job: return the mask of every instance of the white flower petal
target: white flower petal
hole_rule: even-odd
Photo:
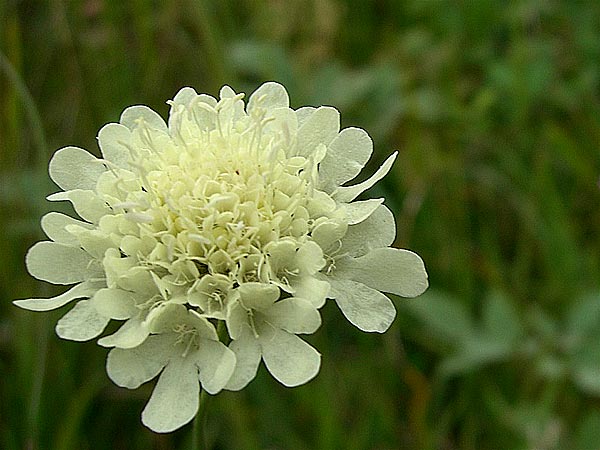
[[[391,168],[397,156],[398,152],[395,152],[388,157],[376,172],[368,179],[358,184],[350,186],[341,186],[334,191],[332,195],[335,200],[339,202],[350,202],[360,195],[360,194],[373,186],[387,174]]]
[[[302,126],[308,119],[316,110],[318,108],[307,106],[299,108],[295,111],[295,112],[298,119],[298,126]]]
[[[349,225],[353,225],[362,222],[372,215],[375,210],[382,204],[384,200],[382,197],[378,199],[371,199],[363,201],[356,201],[345,205],[346,211],[346,220]]]
[[[303,276],[294,282],[294,295],[297,297],[302,298],[308,301],[316,308],[320,308],[324,305],[330,289],[329,283],[327,281],[318,279],[313,276]]]
[[[128,149],[127,145],[131,140],[132,137],[131,130],[122,124],[114,123],[109,123],[99,130],[97,139],[104,159],[111,162],[117,166],[122,168],[126,168],[129,166],[130,152]]]
[[[326,155],[319,165],[319,174],[322,183],[325,190],[331,190],[340,185],[356,177],[360,172],[370,158],[373,151],[373,143],[370,137],[364,129],[350,127],[342,130],[333,140],[328,147]]]
[[[70,289],[62,294],[51,298],[37,298],[17,300],[13,302],[15,305],[28,310],[37,311],[46,311],[55,309],[63,306],[76,299],[87,298],[93,295],[97,291],[98,287],[94,283],[88,282],[84,282],[74,286]]]
[[[150,336],[140,345],[134,348],[128,349],[115,348],[110,351],[108,355],[106,367],[108,376],[113,382],[119,386],[134,389],[155,377],[160,372],[170,359],[173,353],[173,346],[177,336],[173,334],[171,335],[158,335]]]
[[[135,297],[130,292],[119,289],[113,289],[105,288],[98,291],[91,300],[91,301],[98,312],[103,315],[110,318],[120,320],[128,319],[138,313],[139,311],[136,307]]]
[[[357,258],[343,258],[336,262],[336,276],[355,280],[378,290],[391,293],[405,297],[415,297],[423,293],[428,287],[427,273],[422,260],[418,255],[408,250],[392,248],[379,248],[371,251],[365,255]]]
[[[321,317],[316,307],[308,301],[300,298],[290,297],[277,302],[265,313],[270,324],[289,332],[298,334],[303,333],[308,334],[313,333],[321,326]]]
[[[77,237],[79,241],[79,246],[95,259],[102,260],[106,252],[110,248],[117,248],[117,246],[110,235],[100,230],[77,229],[71,226],[68,230],[73,232]]]
[[[320,143],[327,145],[338,135],[340,124],[339,112],[335,108],[329,107],[320,107],[312,113],[302,125],[298,128],[297,143],[297,154],[301,156],[308,156],[314,153]]]
[[[264,310],[270,307],[279,298],[280,292],[278,287],[272,284],[268,284],[255,282],[249,282],[241,285],[237,290],[240,295],[240,301],[245,308],[250,309]]]
[[[297,265],[303,273],[314,274],[324,267],[325,261],[321,247],[316,242],[308,241],[298,249],[296,253],[297,261]]]
[[[219,339],[217,332],[214,325],[205,317],[200,313],[192,309],[188,309],[188,317],[187,326],[195,328],[198,337],[202,339],[210,340],[214,341],[218,341]]]
[[[339,243],[346,233],[349,226],[345,222],[329,220],[319,224],[312,230],[311,235],[312,239],[320,246],[322,250],[326,253],[333,249],[336,251],[339,250]]]
[[[98,336],[105,328],[110,320],[110,318],[99,314],[89,300],[81,300],[66,314],[57,322],[56,328],[56,332],[58,336],[64,339],[76,341],[84,341],[92,339]]]
[[[52,179],[58,186],[64,190],[82,189],[86,190],[95,189],[99,176],[107,170],[102,161],[83,149],[76,147],[66,147],[60,149],[54,153],[49,165],[49,172]]]
[[[138,317],[133,317],[125,322],[116,332],[108,336],[106,336],[98,340],[98,344],[105,347],[116,347],[124,349],[134,348],[143,343],[149,335],[149,330],[145,323]]]
[[[150,108],[144,105],[135,105],[125,109],[121,115],[119,122],[131,130],[133,130],[139,127],[141,123],[157,130],[167,132],[167,126],[160,115]]]
[[[380,292],[361,283],[349,280],[336,279],[330,278],[331,289],[330,294],[335,300],[338,306],[346,318],[354,325],[363,331],[368,332],[377,332],[382,333],[386,331],[394,320],[396,313],[395,307],[388,297]]]
[[[152,333],[168,333],[178,326],[187,323],[189,319],[187,309],[183,304],[169,303],[164,303],[159,308],[155,308],[152,312],[152,320],[148,319],[151,324],[150,329]]]
[[[224,388],[230,379],[234,371],[236,364],[236,360],[235,353],[222,343],[218,341],[204,339],[200,342],[198,351],[195,356],[197,365],[200,371],[199,376],[203,388],[210,394],[215,394]]]
[[[263,108],[269,110],[277,108],[285,108],[289,107],[289,97],[287,91],[281,84],[274,82],[267,82],[263,84],[255,91],[251,94],[248,101],[247,110],[250,113],[257,108]]]
[[[237,95],[233,89],[229,86],[227,85],[222,86],[222,87],[219,92],[219,98],[222,99],[227,99],[235,97]]]
[[[200,388],[198,378],[198,370],[193,359],[177,357],[171,359],[162,372],[150,398],[142,413],[142,422],[153,431],[160,433],[165,433],[173,431],[191,421],[198,412]]]
[[[227,312],[227,318],[226,322],[227,330],[229,335],[233,340],[238,339],[241,335],[243,331],[244,327],[248,322],[248,317],[247,310],[237,301],[236,301],[230,305]]]
[[[179,101],[179,93],[173,102],[170,102],[172,107],[169,117],[169,129],[172,136],[186,145],[186,143],[197,139],[201,134],[209,131],[215,128],[217,116],[216,106],[217,102],[215,98],[204,94],[197,95],[192,89],[190,92],[186,92]]]
[[[226,126],[230,125],[245,115],[243,98],[244,94],[236,94],[235,91],[228,86],[223,86],[220,91],[220,100],[217,105],[220,121],[222,126]]]
[[[168,102],[172,107],[178,105],[189,106],[192,101],[199,95],[194,88],[190,87],[182,87],[177,93],[172,100]]]
[[[79,241],[77,237],[65,229],[69,225],[77,225],[88,229],[93,227],[92,224],[78,220],[57,212],[50,212],[41,218],[41,225],[43,230],[50,239],[56,242],[74,246],[80,246]]]
[[[265,122],[264,128],[265,132],[280,135],[286,148],[286,155],[291,157],[295,155],[294,151],[295,137],[297,133],[298,125],[298,120],[295,112],[291,108],[283,108],[270,109],[267,118],[271,120]]]
[[[26,263],[29,273],[36,278],[56,284],[71,284],[84,281],[88,274],[88,266],[92,259],[86,252],[78,248],[62,244],[49,241],[43,241],[35,244],[29,250],[26,257]]]
[[[352,256],[361,256],[367,253],[372,249],[390,246],[395,241],[396,231],[395,219],[392,212],[384,205],[380,205],[367,219],[357,224],[348,227],[346,232],[342,240],[341,255],[346,253]]]
[[[92,223],[98,223],[101,217],[112,212],[108,205],[96,194],[90,190],[80,190],[78,189],[65,192],[60,192],[47,196],[48,201],[62,201],[67,200],[71,202],[78,215],[85,220]]]
[[[236,363],[234,371],[224,389],[235,391],[243,389],[247,384],[255,378],[261,358],[261,349],[259,344],[248,325],[246,325],[238,337],[239,339],[234,340],[229,344],[229,348],[233,351],[236,357]]]
[[[259,341],[261,345],[263,359],[269,371],[279,382],[288,387],[294,387],[305,383],[311,380],[319,371],[321,358],[319,353],[311,346],[297,336],[282,330],[271,328],[272,332],[260,334]]]

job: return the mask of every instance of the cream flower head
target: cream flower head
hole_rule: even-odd
[[[108,376],[119,386],[134,388],[159,375],[158,381],[142,415],[143,423],[156,432],[170,432],[189,422],[197,412],[200,386],[212,395],[223,389],[240,390],[255,377],[261,359],[274,377],[285,386],[297,386],[311,380],[320,368],[320,354],[297,335],[314,333],[321,325],[320,309],[328,298],[335,300],[345,317],[362,331],[386,332],[395,317],[395,308],[384,292],[407,297],[419,296],[427,287],[427,275],[421,258],[410,251],[390,248],[396,233],[393,215],[380,199],[354,200],[388,173],[397,154],[393,153],[369,179],[354,185],[345,184],[357,176],[372,154],[372,141],[364,130],[357,128],[340,129],[339,112],[331,107],[290,109],[286,88],[271,81],[259,87],[244,105],[244,95],[222,87],[219,100],[183,87],[171,102],[168,123],[146,106],[131,106],[122,113],[119,123],[109,123],[99,131],[100,160],[81,148],[67,147],[56,151],[50,163],[50,176],[63,191],[47,197],[52,201],[69,200],[82,221],[53,211],[42,217],[41,226],[50,240],[37,243],[29,250],[26,261],[29,272],[39,280],[75,286],[55,298],[16,300],[17,306],[36,311],[54,310],[76,300],[75,306],[56,323],[59,337],[82,342],[100,336],[111,319],[125,321],[115,333],[100,338],[98,344],[112,348],[107,359]]]

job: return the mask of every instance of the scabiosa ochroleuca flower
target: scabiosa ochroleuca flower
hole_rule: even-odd
[[[146,106],[128,107],[118,121],[104,126],[98,135],[102,159],[74,146],[57,150],[50,163],[50,176],[63,191],[49,196],[49,201],[70,201],[82,221],[53,211],[43,217],[41,225],[49,240],[35,244],[26,255],[27,270],[36,278],[56,284],[75,285],[55,298],[17,300],[17,306],[41,312],[77,302],[57,323],[56,332],[62,338],[83,342],[100,336],[111,319],[124,321],[117,331],[99,339],[98,344],[112,348],[107,359],[107,374],[119,386],[134,388],[158,376],[158,381],[142,415],[143,423],[156,432],[171,432],[191,420],[197,412],[200,387],[213,395],[223,389],[240,390],[253,379],[262,360],[273,377],[286,386],[296,386],[311,380],[320,368],[320,354],[297,335],[314,333],[321,324],[320,308],[332,298],[349,321],[363,331],[385,332],[395,317],[395,308],[384,292],[412,298],[427,288],[427,276],[422,260],[413,252],[389,247],[396,237],[394,218],[382,199],[354,200],[388,173],[397,154],[392,154],[372,176],[359,184],[349,185],[372,155],[372,141],[364,129],[352,128],[340,129],[339,112],[331,107],[290,109],[286,88],[270,81],[258,88],[244,105],[244,95],[223,86],[219,100],[183,87],[171,102],[168,123]]]

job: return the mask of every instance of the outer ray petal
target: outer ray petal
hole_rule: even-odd
[[[339,112],[335,108],[329,107],[320,107],[312,113],[298,129],[297,153],[301,156],[308,156],[312,154],[319,144],[328,144],[338,135],[340,124]]]
[[[331,288],[330,295],[334,298],[338,306],[346,318],[354,325],[363,331],[368,332],[377,332],[382,333],[386,331],[394,320],[396,313],[395,308],[389,298],[380,292],[361,283],[350,280],[330,278]]]
[[[259,344],[248,325],[246,325],[243,330],[238,339],[234,340],[229,344],[229,348],[233,351],[236,357],[236,362],[235,369],[225,387],[225,389],[236,391],[243,389],[247,384],[255,378],[261,358],[261,349]]]
[[[368,179],[358,184],[350,186],[342,186],[335,190],[332,195],[335,200],[339,202],[350,202],[363,192],[370,188],[383,178],[384,178],[391,168],[397,156],[398,152],[395,152],[388,157],[377,171]]]
[[[288,332],[297,334],[300,333],[313,333],[321,326],[321,317],[315,306],[308,301],[300,298],[290,297],[277,302],[268,310],[268,319],[269,323]]]
[[[361,256],[367,253],[372,249],[390,246],[395,239],[396,233],[395,219],[392,213],[386,206],[382,204],[365,220],[357,224],[348,227],[346,232],[341,241],[342,245],[340,252],[342,255],[347,253],[351,256]]]
[[[110,351],[107,360],[107,373],[113,382],[119,386],[134,389],[158,375],[169,360],[172,355],[176,335],[156,335],[150,336],[140,345],[134,348],[128,349],[115,348]]]
[[[349,278],[381,291],[388,292],[405,297],[415,297],[423,293],[428,288],[427,274],[422,259],[416,254],[407,250],[392,248],[379,248],[371,251],[365,255],[357,258],[344,258],[336,262],[336,277]]]
[[[311,233],[312,238],[322,249],[326,253],[339,250],[339,243],[346,234],[348,229],[348,225],[341,221],[325,221],[314,228]]]
[[[240,335],[241,336],[248,321],[247,310],[237,301],[236,301],[230,305],[227,312],[226,326],[230,337],[235,340],[239,338],[241,339]]]
[[[313,276],[303,276],[305,277],[300,277],[298,281],[294,283],[294,295],[297,297],[302,298],[308,301],[316,308],[321,308],[325,303],[330,287],[327,281],[318,279]]]
[[[83,149],[76,147],[66,147],[60,149],[54,153],[49,165],[49,172],[52,179],[56,184],[64,190],[82,189],[87,190],[91,190],[95,189],[98,178],[106,169],[102,161]]]
[[[216,394],[226,386],[234,371],[236,364],[236,354],[222,343],[218,341],[208,340],[206,339],[201,341],[199,350],[196,353],[196,363],[200,371],[199,376],[203,388],[210,394]]]
[[[132,137],[130,129],[123,125],[118,123],[109,123],[99,130],[97,139],[104,159],[122,168],[129,168],[130,151],[126,148]]]
[[[144,342],[149,335],[149,330],[147,325],[142,321],[140,317],[133,317],[125,322],[115,333],[98,340],[98,344],[105,347],[116,347],[124,349],[128,349],[136,347]]]
[[[370,158],[373,151],[373,143],[370,137],[364,129],[350,127],[342,130],[333,140],[328,147],[326,155],[319,165],[319,173],[325,190],[330,191],[357,176]]]
[[[172,100],[168,101],[172,108],[177,105],[181,105],[188,106],[198,95],[195,89],[191,87],[182,87],[176,94]]]
[[[125,109],[121,115],[119,122],[131,130],[138,128],[142,120],[149,127],[162,131],[167,132],[167,126],[162,117],[152,109],[144,105],[135,105]]]
[[[278,108],[289,108],[289,97],[287,91],[281,84],[274,82],[266,82],[250,95],[248,102],[247,109],[249,113],[253,112],[257,107],[264,108],[268,110]]]
[[[90,282],[84,282],[74,286],[64,293],[52,298],[36,298],[19,300],[15,300],[13,303],[18,306],[25,309],[35,311],[46,311],[55,309],[63,306],[76,299],[91,297],[97,291],[98,286]]]
[[[26,263],[29,273],[36,278],[56,284],[71,284],[84,281],[88,273],[88,267],[92,259],[87,253],[78,248],[50,241],[43,241],[35,244],[31,247],[26,256]],[[61,264],[56,264],[58,260]]]
[[[50,201],[61,201],[68,200],[72,203],[75,210],[80,217],[89,222],[97,224],[103,216],[112,212],[106,203],[96,194],[90,190],[81,190],[77,189],[64,192],[53,193],[46,198]]]
[[[294,387],[305,383],[315,377],[319,370],[320,366],[320,355],[314,348],[297,336],[280,329],[272,328],[270,333],[261,333],[259,340],[261,346],[263,359],[269,371],[279,382],[288,387]]]
[[[120,320],[128,319],[139,312],[135,305],[135,298],[130,292],[119,289],[113,289],[105,288],[98,291],[91,300],[96,310],[101,314],[110,318]]]
[[[48,237],[53,241],[73,246],[80,246],[79,241],[77,237],[65,229],[69,225],[77,225],[86,228],[91,229],[93,225],[70,217],[66,215],[56,212],[50,212],[42,217],[41,222],[42,228]]]
[[[383,197],[378,199],[371,199],[363,201],[358,201],[350,203],[345,205],[346,209],[346,218],[348,225],[352,225],[357,224],[366,220],[384,201]]]
[[[238,289],[240,296],[240,300],[245,307],[248,308],[260,310],[264,310],[271,307],[275,301],[279,298],[279,290],[275,285],[255,282],[243,283]]]
[[[88,300],[81,300],[66,314],[57,322],[56,329],[57,334],[60,338],[76,341],[86,341],[94,338],[101,334],[110,320],[110,318],[102,315],[97,312],[92,303]]]
[[[161,374],[148,403],[142,413],[142,422],[149,428],[158,433],[167,433],[181,427],[193,419],[198,409],[200,389],[198,378],[198,370],[192,358],[175,357],[170,360]]]
[[[318,108],[307,106],[306,107],[302,107],[295,110],[296,115],[298,119],[298,125],[299,127],[303,125],[308,119],[316,110]]]

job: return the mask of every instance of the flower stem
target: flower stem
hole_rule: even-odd
[[[192,444],[192,450],[208,450],[208,447],[206,439],[206,407],[209,397],[206,391],[202,390],[200,395],[199,408],[193,423]]]

